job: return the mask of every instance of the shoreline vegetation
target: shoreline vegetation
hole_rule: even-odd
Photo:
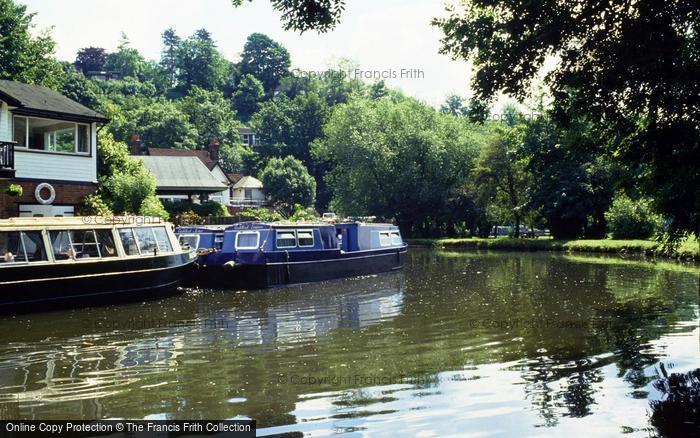
[[[658,257],[700,262],[700,241],[696,238],[688,238],[679,243],[675,248],[666,245],[662,242],[647,240],[621,240],[607,239],[585,240],[558,240],[543,238],[536,239],[504,237],[500,238],[424,238],[404,239],[410,246],[427,247],[435,249],[493,250],[516,251],[557,251],[577,253],[617,254],[622,255],[641,255],[649,257]]]

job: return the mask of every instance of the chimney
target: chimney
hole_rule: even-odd
[[[131,156],[132,155],[141,155],[142,149],[142,142],[139,134],[134,133],[131,137],[131,139],[129,143]]]
[[[212,161],[217,162],[219,161],[220,144],[218,139],[217,137],[213,137],[210,141],[208,149],[209,149],[209,154]]]

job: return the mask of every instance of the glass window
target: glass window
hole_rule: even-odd
[[[384,247],[386,246],[390,246],[391,244],[391,240],[390,233],[386,232],[380,232],[379,234],[379,238],[380,246]]]
[[[139,250],[142,255],[154,254],[158,247],[155,237],[153,233],[152,228],[148,227],[142,227],[133,229],[138,243]]]
[[[47,255],[42,234],[40,231],[33,231],[31,232],[22,232],[23,243],[26,254],[27,262],[36,262],[47,261]]]
[[[298,244],[301,247],[313,247],[314,243],[313,230],[297,230]]]
[[[49,234],[51,245],[55,260],[67,260],[76,258],[77,255],[72,245],[70,233],[69,231],[50,231]]]
[[[14,134],[13,137],[13,141],[17,143],[17,146],[22,147],[26,147],[27,141],[26,142],[27,128],[27,120],[25,117],[21,117],[15,116],[13,119],[13,130]]]
[[[94,230],[76,230],[71,232],[71,238],[76,259],[98,258],[101,256]]]
[[[259,234],[256,232],[238,232],[236,236],[236,241],[235,245],[236,249],[257,249],[259,242]]]
[[[396,232],[392,232],[391,235],[391,244],[399,246],[403,244],[403,242],[401,238],[400,233]]]
[[[21,238],[19,232],[0,232],[0,264],[3,264],[17,262],[26,262],[25,254]]]
[[[244,198],[247,200],[252,200],[253,198],[253,190],[251,189],[244,189]]]
[[[90,142],[89,135],[90,131],[89,126],[85,125],[80,125],[80,123],[77,127],[77,138],[78,142],[77,147],[77,152],[82,153],[90,153]]]
[[[119,229],[120,239],[126,255],[129,256],[139,255],[140,254],[132,229],[128,228],[124,229]]]
[[[182,246],[185,246],[191,248],[198,249],[199,247],[200,235],[196,235],[192,234],[194,235],[183,235],[179,236],[179,241]]]
[[[97,240],[99,244],[99,251],[102,258],[112,257],[116,257],[118,255],[116,249],[113,234],[111,229],[96,229]]]
[[[276,236],[276,248],[289,248],[296,247],[296,236],[295,231],[277,231]]]
[[[155,227],[152,228],[157,244],[159,252],[172,252],[172,246],[168,235],[165,227]]]

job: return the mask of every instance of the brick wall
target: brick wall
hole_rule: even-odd
[[[11,179],[0,179],[0,218],[17,217],[19,204],[39,204],[35,197],[34,193],[37,186],[44,181],[19,181]],[[97,187],[96,184],[84,183],[60,183],[48,182],[54,187],[56,194],[56,198],[53,204],[58,205],[70,205],[79,206],[86,195],[94,193]],[[20,184],[23,188],[23,194],[20,198],[9,196],[5,193],[9,184]]]

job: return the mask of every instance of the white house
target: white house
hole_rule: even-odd
[[[260,207],[266,205],[267,201],[263,188],[263,183],[259,180],[251,176],[243,176],[232,186],[231,205],[237,207]]]
[[[72,216],[84,197],[96,191],[97,177],[97,130],[100,125],[109,122],[104,116],[48,88],[0,79],[0,217],[27,216]],[[7,188],[12,184],[22,186],[23,195],[19,196],[7,194]]]

